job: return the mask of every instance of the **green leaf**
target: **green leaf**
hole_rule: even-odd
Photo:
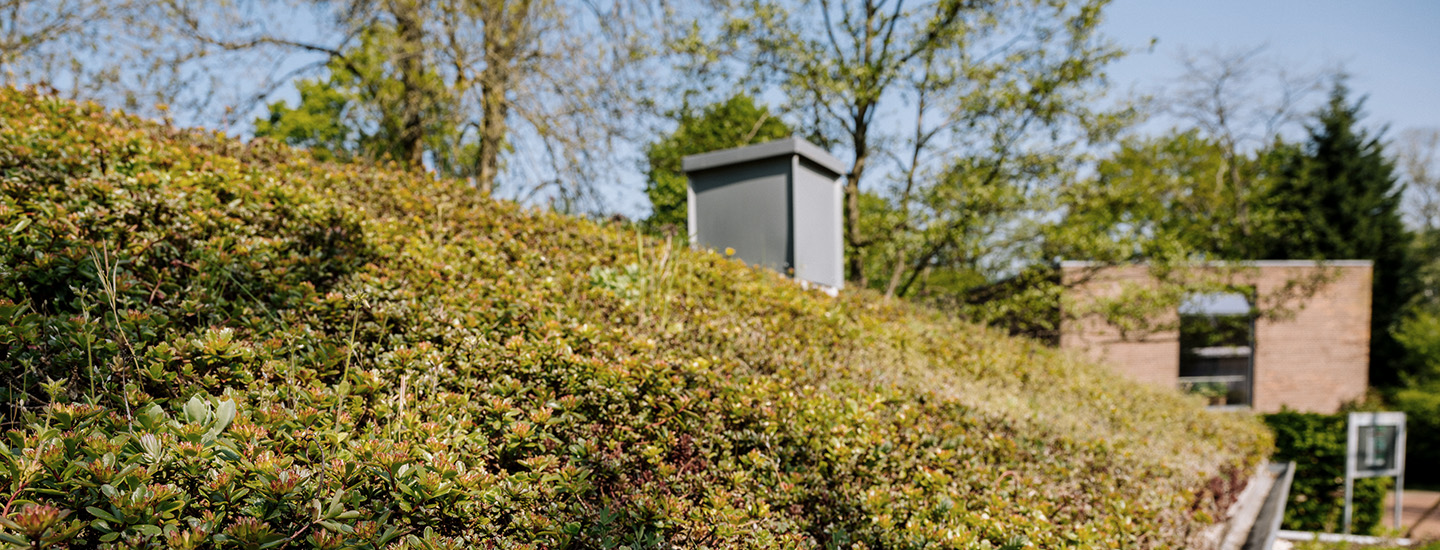
[[[317,523],[329,531],[340,533],[349,534],[354,534],[354,529],[347,525],[327,520],[323,520]]]
[[[323,516],[326,519],[331,519],[336,517],[344,511],[341,500],[344,494],[344,490],[338,490],[332,497]]]
[[[215,423],[212,428],[217,434],[224,431],[228,427],[235,417],[236,413],[236,406],[233,400],[226,400],[220,401],[215,413]]]
[[[120,522],[119,519],[107,512],[99,508],[92,506],[87,506],[85,509],[94,516],[98,518],[112,522]]]
[[[398,528],[394,526],[389,526],[379,538],[376,547],[382,547],[399,537],[403,533],[399,532]]]
[[[207,403],[201,400],[198,394],[191,397],[185,406],[184,411],[188,421],[197,423],[206,421],[210,415],[210,408]]]
[[[157,526],[145,524],[143,525],[139,525],[133,526],[133,529],[143,534],[151,536],[156,536],[162,534],[162,529]]]
[[[5,533],[0,533],[0,541],[4,541],[14,545],[28,548],[29,544],[28,540],[22,536],[18,536]]]

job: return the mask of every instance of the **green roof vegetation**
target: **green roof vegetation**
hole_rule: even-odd
[[[333,164],[263,139],[247,143],[200,131],[182,130],[30,92],[0,90],[0,350],[7,434],[0,452],[4,544],[90,548],[471,548],[747,547],[1174,548],[1214,521],[1273,443],[1254,417],[1205,411],[1197,399],[1131,382],[1076,357],[863,290],[828,298],[770,272],[620,227],[485,199],[464,184],[371,164]]]

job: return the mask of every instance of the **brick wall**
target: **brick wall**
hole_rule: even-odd
[[[1169,388],[1176,387],[1179,370],[1179,349],[1178,334],[1174,331],[1124,331],[1094,316],[1074,320],[1068,311],[1062,318],[1060,345],[1062,349],[1079,350],[1098,362],[1105,364],[1134,379]],[[1119,266],[1089,273],[1085,268],[1066,268],[1062,276],[1067,286],[1077,285],[1066,299],[1076,302],[1084,302],[1093,297],[1114,298],[1135,287],[1154,287],[1154,280],[1145,266]],[[1178,319],[1178,313],[1172,311],[1150,320],[1157,323],[1173,325]],[[1088,278],[1084,283],[1076,282],[1082,277]]]
[[[1302,411],[1335,412],[1342,403],[1363,397],[1367,384],[1372,267],[1368,261],[1332,262],[1321,268],[1312,262],[1268,261],[1228,274],[1232,282],[1255,287],[1264,309],[1282,312],[1274,318],[1262,318],[1256,322],[1254,358],[1253,409],[1262,412],[1279,411],[1282,405]],[[1060,347],[1080,351],[1134,379],[1165,387],[1176,388],[1179,371],[1179,339],[1174,327],[1179,315],[1173,308],[1166,308],[1166,313],[1153,316],[1148,325],[1162,330],[1127,329],[1112,325],[1095,316],[1066,315],[1061,328]],[[1146,266],[1126,266],[1097,269],[1067,263],[1063,277],[1074,287],[1067,297],[1067,314],[1079,311],[1095,297],[1113,297],[1138,290],[1154,291],[1160,288]],[[1216,273],[1201,267],[1195,273]]]

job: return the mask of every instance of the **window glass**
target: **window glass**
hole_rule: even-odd
[[[1253,315],[1249,299],[1242,293],[1195,294],[1180,306],[1180,386],[1182,390],[1205,395],[1213,406],[1251,405],[1250,395],[1253,348]]]
[[[1358,465],[1361,470],[1376,470],[1383,471],[1395,468],[1395,449],[1398,437],[1398,428],[1394,426],[1380,425],[1368,425],[1358,427],[1358,435],[1360,456]]]

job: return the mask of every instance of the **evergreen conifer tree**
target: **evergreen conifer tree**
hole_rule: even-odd
[[[1374,260],[1370,369],[1371,384],[1385,386],[1396,384],[1402,351],[1389,330],[1412,293],[1407,249],[1411,240],[1399,213],[1401,194],[1392,162],[1385,156],[1380,132],[1373,135],[1360,126],[1363,99],[1351,103],[1345,85],[1336,83],[1326,107],[1318,113],[1305,144],[1288,152],[1269,200],[1277,216],[1278,230],[1271,234],[1264,249],[1268,258],[1329,260],[1364,259]]]

